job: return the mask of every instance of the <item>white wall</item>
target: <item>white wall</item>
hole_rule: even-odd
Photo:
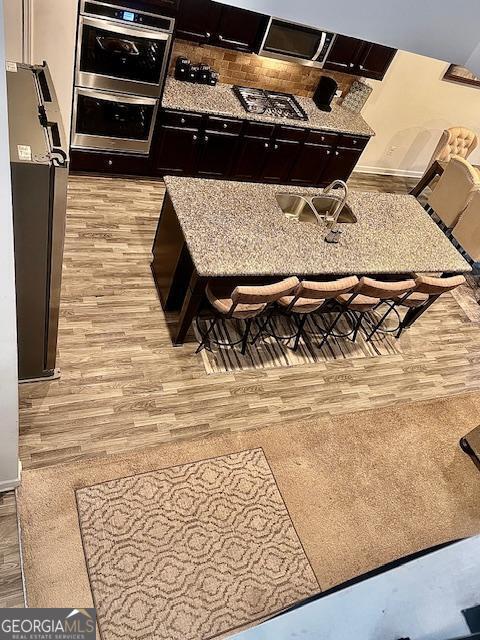
[[[67,139],[69,139],[71,114],[77,17],[78,4],[77,0],[30,0],[31,7],[32,55],[31,63],[40,64],[45,60],[48,62],[56,92],[58,97]]]
[[[22,17],[23,15],[22,0],[6,0],[4,3],[4,20],[6,28],[5,31],[5,52],[7,60],[18,62],[22,62],[23,56],[23,30]]]
[[[312,25],[338,33],[350,35],[428,56],[464,65],[480,76],[480,32],[478,28],[480,21],[480,2],[475,0],[391,0],[291,0],[218,0],[227,4],[231,4],[308,25]]]
[[[444,129],[453,126],[464,126],[474,130],[480,135],[480,89],[441,80],[448,65],[441,61],[401,51],[396,56],[383,82],[367,81],[375,87],[361,114],[378,134],[369,143],[361,159],[360,167],[372,171],[385,169],[414,176],[422,174]],[[478,148],[471,156],[472,162],[480,164],[480,151]]]
[[[12,212],[7,111],[5,60],[5,45],[3,15],[3,3],[0,3],[0,310],[0,470],[0,491],[12,488],[18,482],[18,399],[16,322]]]

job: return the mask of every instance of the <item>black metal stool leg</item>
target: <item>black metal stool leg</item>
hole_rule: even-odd
[[[352,341],[355,342],[356,339],[359,331],[362,325],[362,322],[365,314],[364,312],[360,312],[358,318],[357,323],[356,323],[352,337]]]
[[[267,314],[265,320],[261,323],[260,327],[255,335],[252,339],[251,344],[254,345],[269,323],[274,312],[274,307],[272,306],[270,310]]]
[[[323,339],[320,344],[319,347],[321,349],[330,336],[333,330],[342,316],[343,316],[345,312],[346,311],[342,309],[337,315],[335,319],[328,328],[325,333]]]
[[[242,355],[245,355],[248,341],[248,339],[252,322],[252,318],[247,318],[246,323],[244,334],[242,339],[242,343],[241,350]]]
[[[300,339],[303,333],[303,328],[307,319],[307,314],[303,314],[300,319],[298,325],[298,330],[295,339],[293,347],[293,351],[296,351],[298,347]]]
[[[199,332],[202,336],[202,340],[195,352],[196,354],[200,352],[204,347],[205,349],[207,342],[208,344],[208,339],[209,335],[218,322],[218,317],[217,319],[216,317],[211,320],[210,325],[206,332],[202,335],[199,328]],[[197,329],[198,327],[198,320],[197,322]]]
[[[394,304],[392,304],[383,315],[378,322],[374,325],[372,329],[368,334],[366,338],[366,342],[370,341],[387,317],[391,314],[394,309]]]

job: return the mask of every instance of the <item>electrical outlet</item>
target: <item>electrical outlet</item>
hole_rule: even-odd
[[[335,93],[335,97],[338,98],[340,98],[342,95],[342,91],[341,89],[337,89]]]

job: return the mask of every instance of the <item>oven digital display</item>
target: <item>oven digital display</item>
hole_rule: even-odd
[[[122,19],[126,21],[133,22],[135,21],[135,13],[128,11],[123,11],[122,14]]]

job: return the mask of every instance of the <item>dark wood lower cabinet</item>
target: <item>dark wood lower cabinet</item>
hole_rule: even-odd
[[[246,136],[240,140],[237,151],[236,158],[231,175],[232,178],[238,180],[257,180],[260,178],[269,150],[270,143],[269,138],[256,137],[252,136]]]
[[[235,155],[238,138],[238,134],[233,134],[206,130],[204,134],[201,136],[196,170],[196,174],[200,177],[205,177],[220,178],[228,176]]]
[[[266,159],[261,175],[261,179],[266,182],[283,183],[288,182],[289,176],[296,159],[296,157],[300,149],[301,143],[296,141],[272,140],[269,145],[268,153]]]
[[[160,131],[154,155],[154,164],[156,169],[160,174],[181,175],[192,175],[195,168],[195,160],[199,142],[200,134],[198,130],[178,127],[163,126]]]
[[[291,172],[289,181],[295,184],[315,185],[321,183],[323,174],[331,156],[332,151],[330,147],[324,145],[320,145],[308,143],[304,143],[297,157]]]
[[[279,125],[181,111],[165,110],[160,113],[149,156],[128,155],[105,152],[71,150],[71,170],[87,172],[163,177],[167,175],[192,176],[311,186],[325,185],[334,179],[348,179],[368,141],[368,137],[329,131],[310,130],[306,127]]]
[[[330,154],[330,158],[320,178],[322,184],[326,184],[336,179],[341,179],[346,181],[351,174],[360,157],[362,150],[358,149],[351,149],[339,147]]]

